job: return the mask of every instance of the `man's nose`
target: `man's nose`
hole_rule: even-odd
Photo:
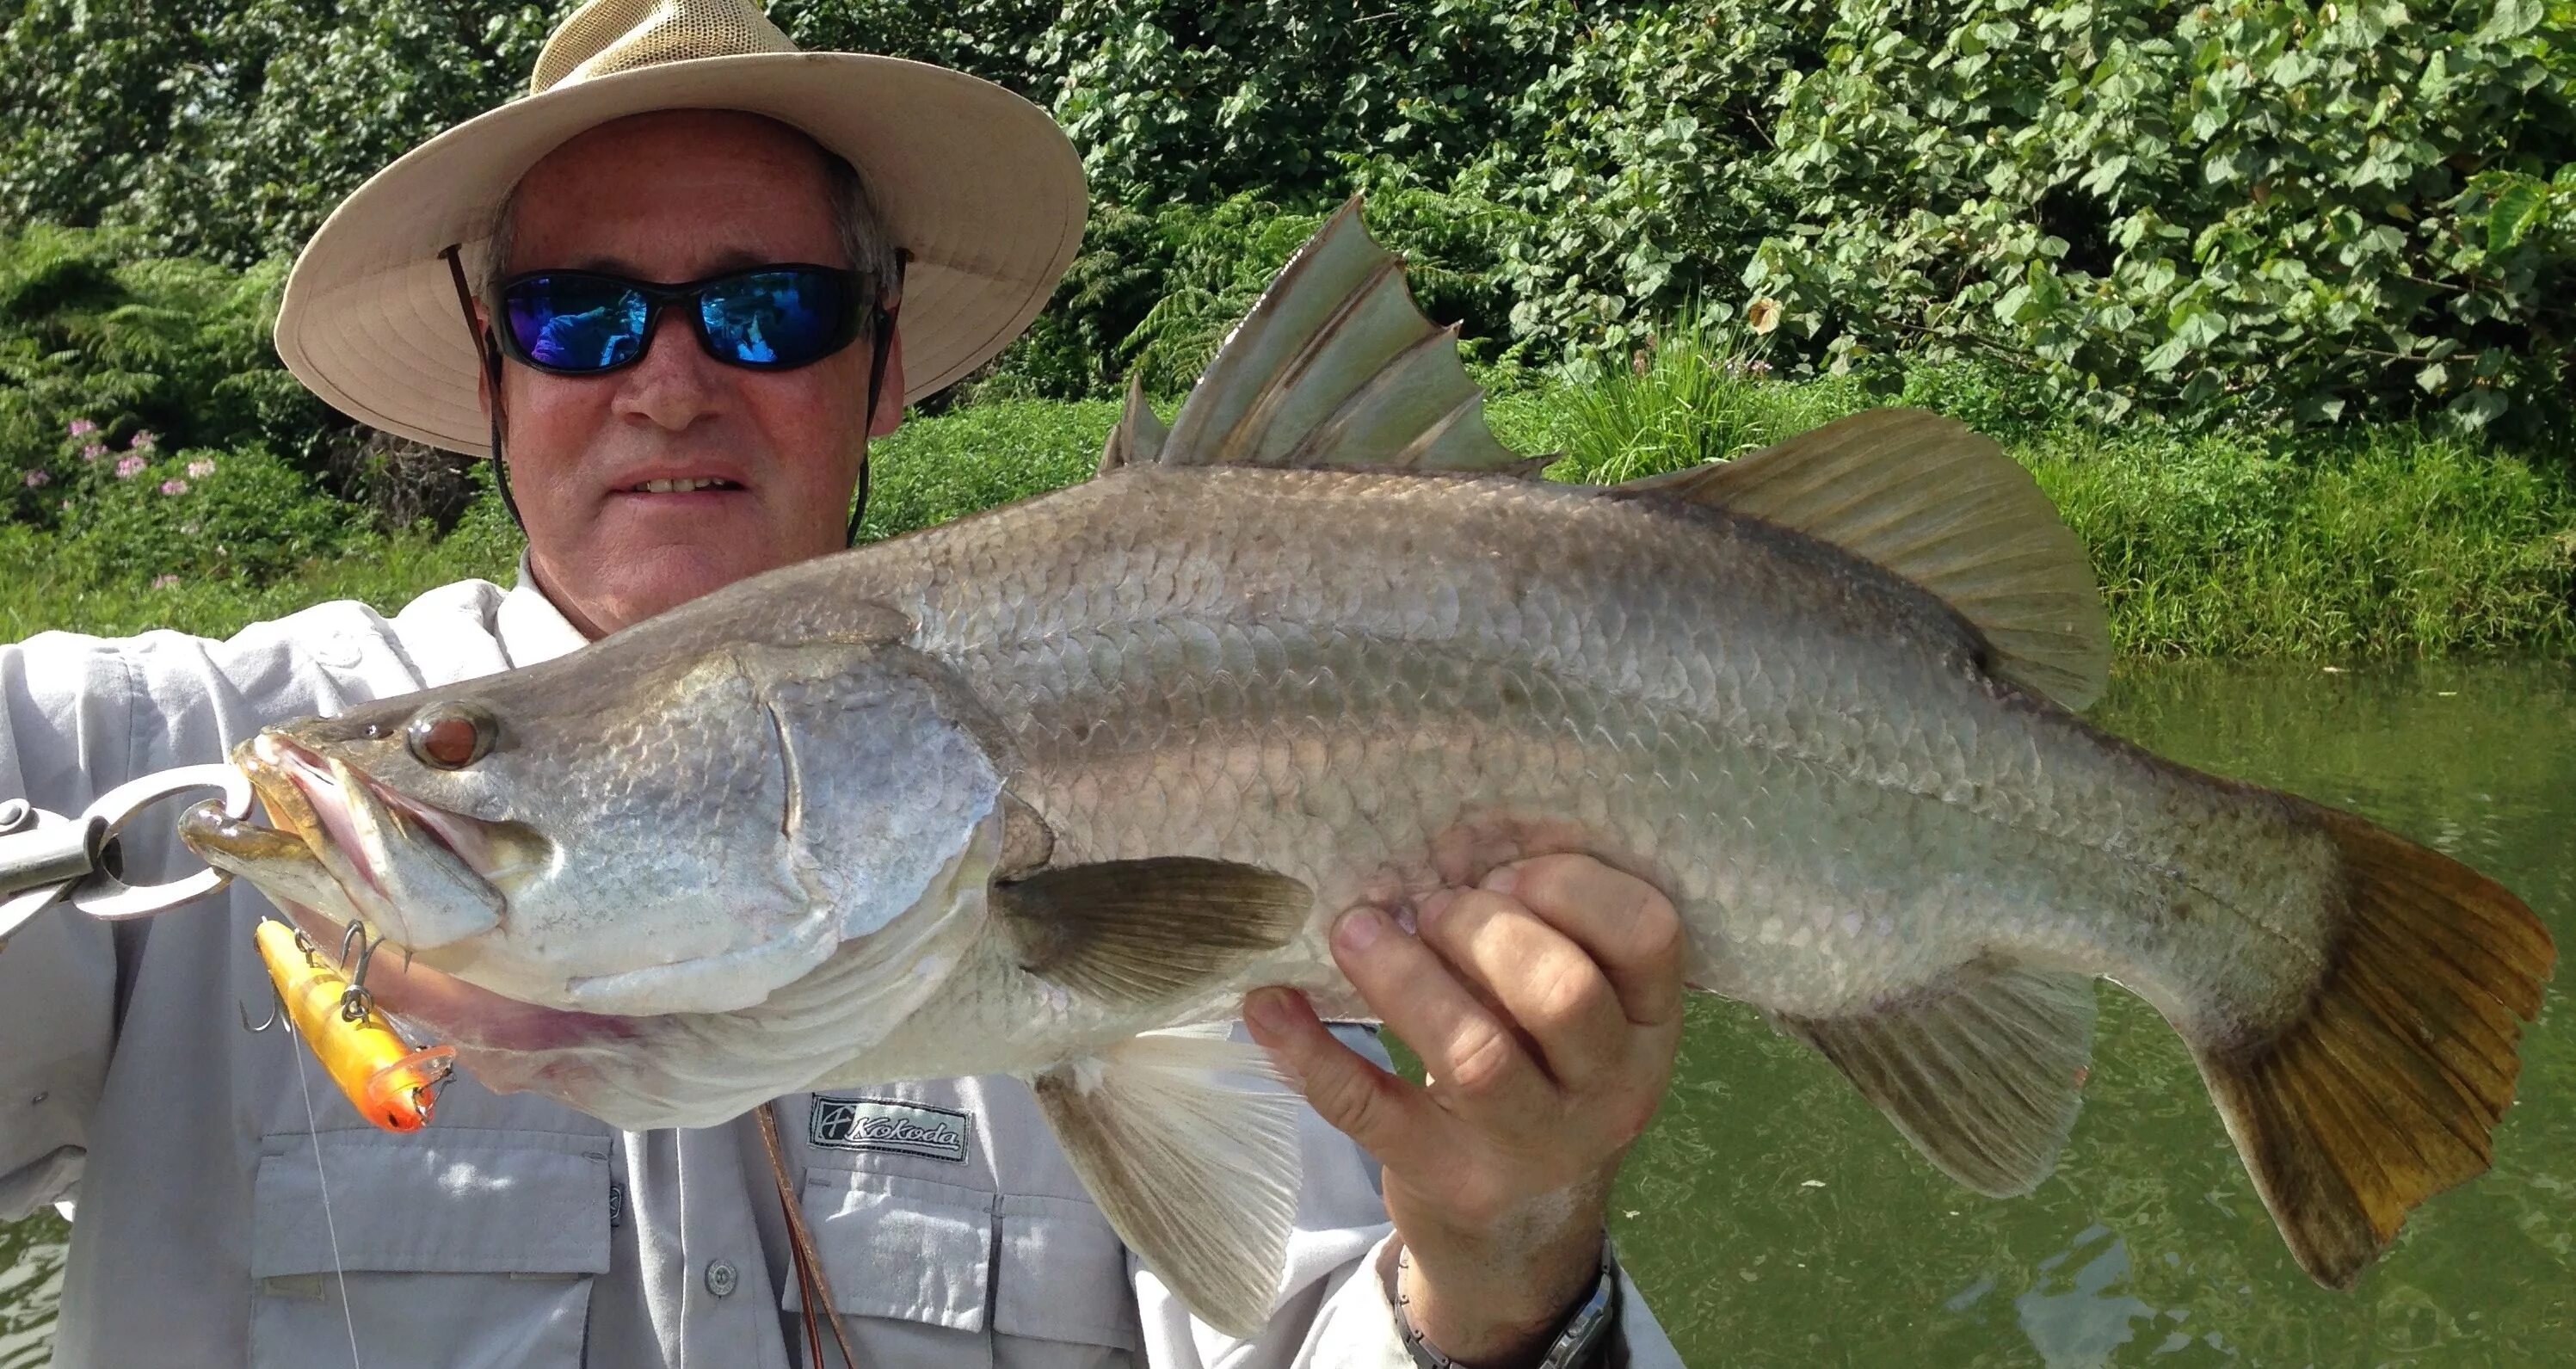
[[[676,433],[719,411],[723,391],[722,377],[716,374],[717,363],[703,352],[686,312],[686,304],[664,309],[656,322],[643,358],[621,373],[612,409],[618,416],[637,419]]]

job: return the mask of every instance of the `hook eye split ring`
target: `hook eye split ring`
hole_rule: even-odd
[[[221,791],[223,815],[236,821],[248,818],[255,797],[246,775],[228,763],[211,763],[157,772],[113,788],[88,806],[82,819],[103,819],[106,824],[102,845],[146,807],[193,789],[212,788]],[[216,892],[231,882],[229,873],[209,867],[178,880],[157,884],[131,886],[102,867],[81,881],[69,895],[69,902],[82,913],[111,922],[153,915]]]

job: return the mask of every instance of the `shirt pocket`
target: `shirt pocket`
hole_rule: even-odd
[[[268,1137],[254,1184],[252,1364],[304,1368],[346,1355],[353,1334],[363,1360],[422,1366],[530,1366],[534,1369],[579,1369],[592,1279],[610,1268],[610,1167],[607,1146],[600,1138],[536,1132],[435,1128],[406,1136],[350,1131]]]
[[[1095,1206],[1084,1201],[988,1191],[863,1170],[814,1170],[802,1191],[804,1210],[836,1302],[845,1317],[861,1362],[907,1362],[928,1352],[941,1362],[988,1363],[1013,1369],[1049,1369],[1132,1364],[1142,1337],[1123,1246]],[[785,1282],[782,1304],[793,1315],[804,1306],[792,1277]]]

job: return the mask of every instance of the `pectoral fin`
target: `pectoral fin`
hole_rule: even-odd
[[[1053,1068],[1031,1081],[1038,1100],[1066,1156],[1120,1237],[1200,1319],[1226,1334],[1249,1339],[1266,1324],[1279,1288],[1301,1180],[1296,1099],[1257,1047],[1201,1035],[1156,1033],[1131,1038],[1098,1057]]]
[[[1775,1017],[1782,1030],[1818,1048],[1940,1169],[1969,1188],[1997,1198],[2027,1193],[2049,1174],[2080,1107],[2080,1086],[2089,1062],[2096,1001],[2090,977],[2079,974],[1980,964],[1965,967],[1954,981],[1897,1004],[1836,1018]]]
[[[1201,858],[1171,857],[1064,867],[994,886],[992,897],[1024,970],[1057,985],[1105,1001],[1126,1004],[1159,1002],[1190,992],[1289,942],[1303,926],[1314,906],[1310,889],[1297,880],[1257,867]]]

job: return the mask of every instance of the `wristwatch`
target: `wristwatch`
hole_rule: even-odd
[[[1605,1240],[1600,1277],[1568,1314],[1538,1364],[1538,1369],[1590,1369],[1607,1364],[1619,1317],[1619,1274],[1614,1252]],[[1428,1343],[1411,1321],[1400,1288],[1400,1271],[1410,1253],[1398,1248],[1398,1274],[1393,1305],[1396,1322],[1414,1364],[1420,1369],[1460,1369],[1456,1362]]]

